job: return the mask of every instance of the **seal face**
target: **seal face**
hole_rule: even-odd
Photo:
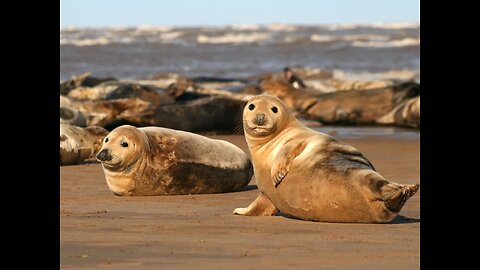
[[[244,108],[243,117],[245,136],[251,153],[257,184],[261,192],[257,199],[248,208],[236,208],[233,213],[243,215],[272,215],[279,211],[299,219],[330,222],[359,222],[370,223],[391,221],[396,217],[407,199],[414,195],[420,185],[402,185],[385,180],[375,169],[369,160],[354,147],[339,141],[328,135],[307,128],[294,117],[280,99],[270,96],[256,96],[249,101]]]
[[[277,130],[282,129],[287,120],[288,119],[284,119],[285,115],[280,112],[286,109],[285,105],[279,100],[278,101],[274,100],[270,102],[266,102],[256,101],[254,97],[246,106],[244,110],[244,116],[243,120],[244,126],[244,131],[254,138],[258,138],[263,139],[270,136],[275,134]]]
[[[149,147],[149,144],[138,130],[130,129],[122,129],[121,133],[119,130],[113,131],[107,136],[104,139],[102,148],[97,155],[97,159],[101,162],[104,167],[112,171],[124,171],[128,169],[127,167],[134,165],[143,154],[144,147]]]
[[[240,148],[226,141],[210,139],[193,133],[158,127],[151,127],[137,128],[129,125],[125,125],[112,130],[104,139],[102,148],[98,153],[96,157],[102,164],[109,189],[117,195],[171,195],[209,193],[217,193],[233,191],[248,184],[253,174],[253,167],[249,158]]]

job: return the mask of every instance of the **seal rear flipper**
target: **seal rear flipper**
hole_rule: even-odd
[[[411,197],[417,192],[419,188],[419,184],[416,184],[412,185],[402,185],[400,189],[399,189],[393,193],[388,194],[388,199],[385,200],[385,205],[390,211],[395,212],[399,212],[407,200]],[[394,183],[386,185],[386,186],[391,185],[399,185],[397,184],[392,184]]]
[[[236,208],[233,212],[233,214],[243,215],[254,216],[271,216],[275,215],[278,211],[278,210],[268,198],[262,193],[260,193],[258,197],[246,208]]]

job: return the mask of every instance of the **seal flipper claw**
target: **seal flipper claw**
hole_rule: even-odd
[[[287,174],[293,159],[290,160],[292,161],[282,162],[284,164],[278,163],[273,166],[271,171],[274,184],[275,187],[279,187],[278,186],[283,179]]]
[[[279,187],[278,186],[288,173],[292,164],[294,160],[305,148],[306,144],[302,142],[302,143],[296,145],[292,144],[286,144],[282,147],[281,152],[277,156],[272,165],[271,170],[271,175],[275,187]]]
[[[419,184],[414,184],[416,185],[405,185],[401,187],[398,191],[393,194],[386,200],[385,201],[385,205],[390,211],[395,212],[399,212],[407,200],[411,197],[417,192],[419,188]]]

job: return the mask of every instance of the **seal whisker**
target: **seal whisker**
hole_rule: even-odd
[[[243,134],[242,130],[243,132],[243,121],[239,121],[235,127],[234,130],[233,135],[241,134],[241,131]]]

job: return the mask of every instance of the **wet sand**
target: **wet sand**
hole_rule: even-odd
[[[389,224],[339,224],[302,221],[281,216],[265,217],[249,217],[233,215],[232,210],[237,207],[246,207],[259,194],[254,177],[248,187],[242,191],[223,194],[144,197],[117,197],[108,189],[100,164],[89,164],[60,167],[60,253],[61,269],[293,269],[420,269],[420,191],[406,203],[398,218]],[[353,145],[365,154],[374,165],[378,172],[386,178],[399,183],[420,183],[420,143],[418,139],[380,138],[366,138],[340,139]],[[249,153],[243,136],[215,136],[208,137],[229,140]]]

